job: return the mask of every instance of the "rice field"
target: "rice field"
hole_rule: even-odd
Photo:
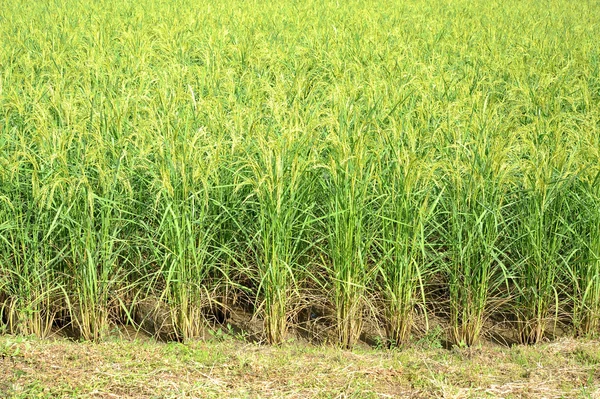
[[[202,338],[207,328],[226,321],[239,308],[263,326],[262,340],[272,344],[284,343],[293,330],[319,323],[340,347],[354,347],[368,328],[377,328],[388,346],[403,345],[426,334],[439,322],[451,343],[467,347],[480,341],[493,325],[504,324],[521,343],[532,344],[554,337],[558,324],[567,336],[596,336],[600,331],[600,7],[599,1],[368,0],[240,1],[201,2],[186,0],[59,0],[42,2],[0,1],[0,331],[45,337],[58,328],[70,328],[83,340],[103,340],[117,327],[153,325],[170,340]]]

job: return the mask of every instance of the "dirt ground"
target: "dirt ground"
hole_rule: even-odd
[[[421,341],[409,347],[393,350],[361,347],[353,351],[344,351],[328,345],[317,346],[295,341],[279,347],[248,343],[224,333],[215,335],[209,340],[184,343],[161,343],[141,336],[136,338],[118,337],[102,343],[79,342],[63,338],[42,340],[7,335],[0,337],[0,397],[5,398],[395,398],[600,398],[600,341],[563,339],[534,346],[503,346],[486,344],[466,349],[444,349],[434,341]]]

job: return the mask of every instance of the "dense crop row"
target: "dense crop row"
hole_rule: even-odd
[[[319,312],[336,331],[341,346],[355,345],[368,315],[377,315],[392,343],[407,342],[418,318],[435,312],[447,319],[450,341],[469,345],[477,341],[488,318],[501,313],[514,327],[523,343],[537,343],[556,320],[568,323],[576,334],[596,334],[600,327],[600,5],[594,1],[419,1],[245,1],[195,2],[183,0],[108,1],[60,0],[53,2],[2,2],[0,17],[0,323],[9,332],[46,336],[53,325],[68,323],[86,339],[101,339],[115,324],[134,323],[136,308],[149,303],[170,311],[179,337],[186,339],[200,335],[206,322],[224,309],[243,305],[264,322],[267,341],[278,344],[303,314]]]

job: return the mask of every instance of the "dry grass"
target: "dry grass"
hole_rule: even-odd
[[[514,398],[600,398],[600,350],[597,341],[561,340],[533,347],[515,346],[510,348],[488,345],[475,348],[450,350],[421,347],[413,347],[392,351],[365,349],[350,352],[333,348],[302,345],[285,345],[279,348],[246,344],[236,340],[194,342],[187,344],[161,344],[150,341],[117,339],[99,344],[75,342],[63,339],[43,340],[7,336],[0,338],[0,395],[4,398],[206,398],[217,397],[240,398],[383,398],[398,397],[421,398],[472,398],[491,397]]]

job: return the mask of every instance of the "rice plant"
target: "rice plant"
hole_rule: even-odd
[[[293,311],[290,306],[298,291],[298,279],[302,275],[301,270],[300,257],[307,247],[308,233],[311,228],[312,210],[314,202],[313,192],[315,172],[311,165],[313,151],[307,137],[294,137],[293,132],[284,132],[269,139],[259,138],[255,144],[249,144],[248,155],[249,183],[252,188],[253,215],[256,221],[255,229],[249,229],[250,242],[255,242],[255,260],[258,271],[258,286],[257,293],[264,306],[264,322],[267,341],[272,344],[280,344],[285,340],[288,327],[288,322]]]
[[[391,345],[399,345],[409,341],[417,306],[425,304],[425,284],[429,271],[427,267],[430,259],[429,236],[430,220],[436,215],[439,198],[431,185],[431,180],[434,170],[431,166],[423,163],[411,152],[391,140],[386,142],[388,153],[381,161],[382,170],[378,170],[379,179],[377,180],[381,203],[379,213],[381,219],[381,230],[376,239],[381,252],[379,276],[384,304],[385,324],[388,339]]]
[[[552,165],[552,159],[548,159],[549,153],[542,150],[537,153],[535,164],[531,163],[530,168],[518,197],[516,230],[512,235],[516,239],[514,260],[517,291],[515,301],[518,324],[519,339],[523,343],[536,343],[543,339],[549,323],[557,319],[561,290],[559,277],[562,271],[566,269],[571,260],[573,253],[569,246],[569,235],[568,222],[570,218],[570,211],[568,200],[571,180]]]
[[[33,216],[30,212],[36,208],[24,209],[19,205],[12,205],[5,196],[2,202],[2,216],[6,218],[1,225],[0,232],[0,238],[3,255],[1,259],[0,276],[0,317],[10,333],[45,337],[50,334],[53,323],[59,312],[61,301],[64,297],[60,276],[49,266],[56,262],[57,254],[47,244],[49,239],[44,237],[52,228],[42,229],[41,226],[49,226],[41,219],[37,220],[39,228],[34,230],[27,225],[27,219]]]
[[[507,185],[506,169],[502,170],[504,149],[495,147],[487,140],[482,143],[469,143],[467,148],[462,148],[452,164],[448,166],[445,172],[445,185],[447,198],[443,200],[444,207],[443,238],[444,245],[448,248],[447,262],[444,269],[448,279],[450,302],[450,324],[452,341],[459,345],[473,345],[478,339],[489,311],[488,307],[490,295],[506,280],[502,264],[504,256],[501,241],[506,232],[502,230],[507,226],[504,213]]]
[[[433,308],[449,316],[450,342],[469,345],[485,334],[485,321],[495,317],[498,303],[524,343],[532,343],[548,337],[553,323],[569,321],[578,334],[594,334],[598,327],[598,146],[600,110],[600,13],[594,1],[576,6],[553,0],[543,5],[514,1],[349,1],[342,4],[311,0],[302,3],[225,0],[221,2],[161,1],[64,0],[50,4],[18,0],[1,4],[0,15],[0,324],[10,332],[43,335],[62,328],[90,340],[103,340],[115,330],[159,315],[170,327],[167,339],[201,338],[214,323],[225,322],[234,310],[264,322],[264,340],[279,344],[295,326],[301,307],[321,310],[308,316],[347,349],[357,343],[363,333],[384,328],[391,344],[404,344],[416,330],[418,311],[428,321]],[[450,299],[441,305],[426,302],[433,297]]]
[[[371,262],[371,254],[374,237],[373,225],[374,217],[371,186],[373,182],[374,162],[372,156],[365,143],[365,137],[359,134],[355,136],[351,132],[341,131],[339,135],[331,138],[330,148],[331,154],[323,171],[323,189],[327,202],[326,215],[328,268],[332,302],[335,310],[335,322],[339,343],[342,347],[351,348],[358,340],[362,331],[363,315],[366,310],[368,289],[373,277],[374,268]],[[341,129],[349,128],[347,114],[341,114]]]
[[[571,262],[566,277],[572,286],[573,306],[572,315],[574,327],[579,335],[593,336],[598,334],[600,325],[600,222],[599,218],[600,200],[599,184],[598,180],[599,174],[589,180],[580,179],[577,187],[573,187],[573,201],[583,206],[578,207],[579,225],[573,232],[577,235],[578,246],[582,250],[577,254],[578,261]]]
[[[150,227],[154,230],[148,233],[155,245],[151,256],[160,263],[156,288],[162,288],[155,294],[170,307],[176,333],[186,340],[204,336],[209,310],[214,307],[218,288],[223,279],[220,272],[221,249],[216,238],[224,212],[215,200],[220,190],[224,188],[215,184],[218,162],[219,148],[206,141],[210,134],[206,129],[192,129],[182,126],[181,130],[172,132],[173,136],[166,136],[163,145],[157,149],[161,158],[156,164],[161,166],[155,172],[155,177],[160,177],[158,190],[152,212],[156,219]]]

